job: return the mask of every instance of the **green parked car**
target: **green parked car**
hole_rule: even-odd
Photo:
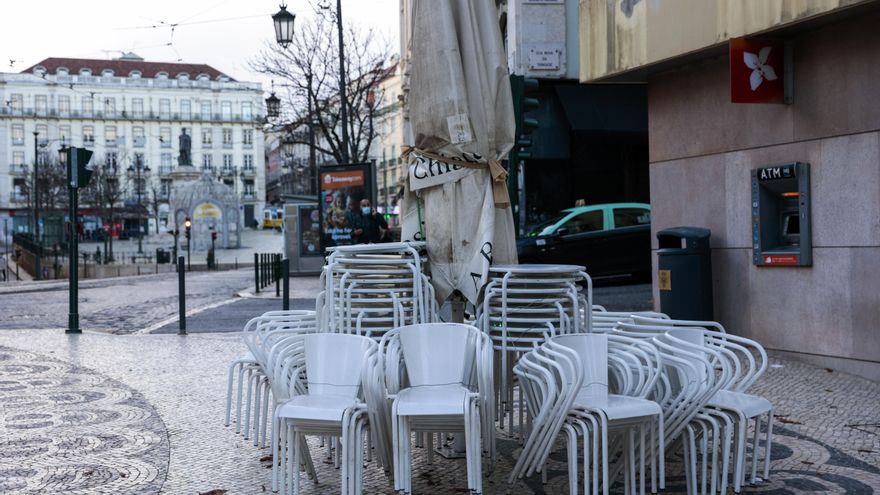
[[[649,278],[651,273],[650,205],[643,203],[611,203],[576,207],[563,210],[560,214],[532,229],[526,237],[517,240],[519,263],[577,264],[585,266],[591,276],[633,275],[640,278]]]

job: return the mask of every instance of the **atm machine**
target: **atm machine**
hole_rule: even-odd
[[[758,168],[751,171],[753,263],[757,266],[767,267],[776,266],[812,266],[811,218],[810,205],[810,171],[808,163],[798,162]]]

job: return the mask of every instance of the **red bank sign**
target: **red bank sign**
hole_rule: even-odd
[[[783,41],[757,39],[731,38],[729,44],[731,101],[735,103],[784,103],[784,45]]]

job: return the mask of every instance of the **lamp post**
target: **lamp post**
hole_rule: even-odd
[[[143,163],[141,154],[135,154],[135,164],[128,167],[128,175],[130,179],[134,176],[137,199],[137,226],[138,248],[138,254],[143,254],[142,245],[142,219],[141,215],[142,205],[142,172],[144,176],[150,172],[150,167],[144,164]]]
[[[42,239],[39,221],[40,188],[39,173],[39,163],[38,140],[39,132],[34,131],[34,177],[33,181],[34,197],[34,242],[37,248],[35,255],[35,280],[42,280],[42,265],[41,261],[42,253]]]
[[[115,216],[114,203],[117,198],[118,186],[118,180],[116,176],[116,171],[115,167],[109,167],[105,169],[105,191],[104,198],[107,202],[108,206],[110,224],[109,229],[106,233],[104,240],[105,245],[104,264],[115,261],[113,254],[113,236],[115,229]]]
[[[340,104],[341,134],[342,142],[341,157],[343,163],[349,163],[349,143],[346,86],[345,57],[344,50],[341,0],[337,0],[335,18],[337,26],[339,57],[339,84]],[[286,49],[293,41],[295,15],[286,10],[286,5],[282,4],[279,12],[272,16],[275,28],[276,40],[281,47]],[[308,101],[311,102],[311,96]]]

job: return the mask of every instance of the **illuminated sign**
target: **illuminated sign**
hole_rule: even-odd
[[[783,41],[739,38],[731,38],[729,45],[731,102],[738,103],[784,103],[785,98],[784,77],[784,55],[785,49]]]

